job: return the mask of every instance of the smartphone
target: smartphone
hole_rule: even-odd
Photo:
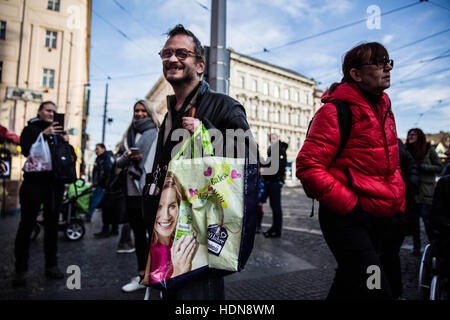
[[[133,154],[138,154],[139,152],[139,148],[135,147],[130,147],[129,149],[132,153]]]
[[[58,122],[58,126],[61,126],[64,131],[65,118],[65,114],[55,113],[54,116],[54,122]]]

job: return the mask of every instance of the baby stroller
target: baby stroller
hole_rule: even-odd
[[[433,201],[433,205],[429,220],[429,224],[431,233],[431,242],[426,246],[421,260],[419,274],[419,293],[423,298],[433,300],[448,300],[450,295],[450,209],[450,174],[440,179],[436,187]]]
[[[82,239],[85,233],[84,221],[81,219],[81,215],[87,213],[89,207],[89,203],[92,196],[92,188],[86,185],[85,181],[82,179],[78,179],[77,181],[69,185],[66,189],[61,207],[60,216],[58,227],[58,230],[63,232],[65,240],[73,241],[77,241]],[[40,232],[41,228],[44,224],[43,212],[41,211],[38,215],[31,237],[32,240],[36,239]]]
[[[425,247],[421,260],[419,272],[419,295],[426,300],[448,300],[450,291],[450,268],[449,264],[450,256],[450,239],[436,239]]]

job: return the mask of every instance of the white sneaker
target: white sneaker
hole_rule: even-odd
[[[118,246],[117,253],[121,254],[124,253],[131,253],[135,252],[135,247],[128,243],[124,243],[124,244],[119,243]]]
[[[131,279],[130,283],[127,284],[122,287],[122,291],[127,292],[133,292],[141,289],[145,289],[147,287],[145,286],[140,284],[140,277],[138,276]]]

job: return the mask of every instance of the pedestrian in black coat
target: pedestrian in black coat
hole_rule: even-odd
[[[47,277],[54,279],[63,279],[64,275],[59,269],[57,265],[57,249],[59,213],[64,191],[64,185],[56,175],[54,171],[46,171],[44,172],[25,172],[19,195],[21,208],[21,218],[15,241],[15,276],[13,280],[13,285],[18,286],[24,285],[26,281],[26,273],[28,269],[28,264],[30,241],[32,231],[35,224],[38,212],[43,204],[44,214],[44,231],[45,273]],[[67,137],[63,136],[63,128],[54,121],[54,115],[56,111],[56,106],[53,102],[47,101],[41,104],[38,110],[38,117],[31,119],[21,133],[20,143],[24,157],[28,157],[32,146],[36,141],[41,132],[48,143],[50,151],[53,155],[54,144],[67,142]]]

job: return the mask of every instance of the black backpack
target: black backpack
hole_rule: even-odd
[[[338,158],[344,149],[350,135],[351,130],[352,126],[352,114],[348,103],[339,100],[335,100],[331,102],[335,105],[337,112],[338,121],[340,134],[340,140],[338,149],[334,157],[334,160]],[[312,217],[314,212],[314,201],[315,197],[305,188],[303,187],[307,197],[311,198],[313,202],[312,209],[310,217]],[[312,123],[314,119],[314,116],[309,123],[307,133],[306,135],[307,137]]]
[[[69,143],[63,142],[59,142],[54,145],[53,152],[53,170],[57,179],[62,182],[66,184],[75,182],[77,180],[76,167],[76,163],[77,157],[73,147]]]

